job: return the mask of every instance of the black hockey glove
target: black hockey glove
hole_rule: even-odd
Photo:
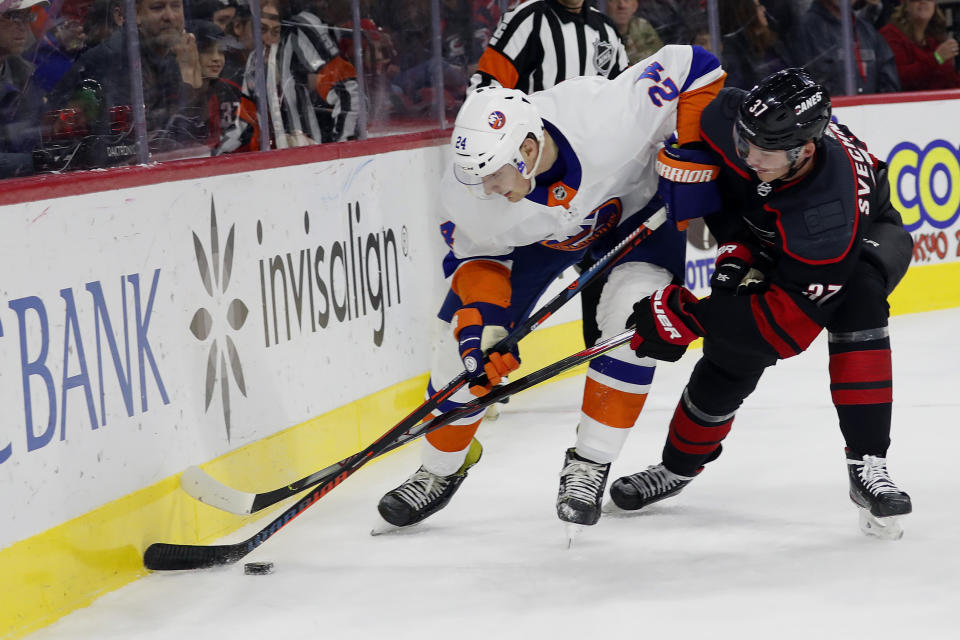
[[[639,357],[649,357],[659,360],[674,362],[681,358],[689,344],[697,338],[705,335],[705,330],[691,312],[692,308],[699,302],[695,295],[686,288],[672,284],[654,292],[653,296],[647,297],[634,304],[634,310],[627,320],[626,328],[634,328],[636,332],[629,344]]]
[[[712,294],[716,296],[735,295],[748,295],[765,291],[769,286],[766,280],[766,273],[772,266],[770,259],[764,251],[752,249],[749,245],[739,242],[729,242],[719,246],[714,272],[710,279]]]

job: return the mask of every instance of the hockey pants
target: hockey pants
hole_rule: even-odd
[[[642,408],[653,377],[656,362],[648,358],[637,358],[627,344],[593,360],[588,368],[576,448],[581,456],[603,463],[612,461],[618,454]],[[621,333],[635,301],[670,283],[674,277],[670,270],[640,260],[631,252],[612,269],[602,291],[598,306],[598,324],[604,338]],[[510,312],[515,326],[532,312],[542,293],[553,280],[582,257],[583,252],[565,252],[539,245],[531,245],[513,251],[511,276],[512,294]],[[483,414],[475,414],[428,434],[423,451],[423,466],[437,475],[448,475],[460,468],[470,442],[479,425]],[[463,370],[449,322],[460,303],[456,295],[450,291],[441,310],[428,394],[432,394]],[[441,412],[460,406],[474,398],[465,386],[441,404],[436,411]],[[652,238],[637,246],[636,251],[651,242]]]
[[[838,414],[840,428],[847,447],[858,453],[885,457],[890,441],[892,390],[891,356],[888,329],[888,279],[872,261],[862,261],[846,286],[845,297],[827,322],[831,395]],[[764,370],[775,362],[774,358],[751,357],[711,344],[708,336],[705,340],[703,356],[694,369],[673,415],[663,453],[663,462],[668,469],[680,475],[693,476],[705,464],[719,455],[721,443],[730,431],[736,412],[742,403],[754,390]]]

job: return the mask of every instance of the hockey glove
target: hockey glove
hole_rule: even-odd
[[[704,328],[692,314],[691,310],[699,301],[693,293],[684,287],[672,284],[654,292],[653,297],[649,296],[634,304],[634,310],[627,321],[627,328],[635,327],[635,334],[629,344],[639,357],[649,357],[659,360],[674,362],[680,359],[690,343],[705,334]]]
[[[504,353],[486,352],[508,334],[506,327],[509,321],[505,308],[490,303],[474,302],[459,309],[454,315],[454,336],[458,340],[460,356],[469,377],[471,393],[477,396],[485,395],[494,386],[500,383],[501,378],[520,367],[520,360],[516,346]]]
[[[754,259],[752,250],[746,245],[738,242],[730,242],[720,245],[715,263],[715,269],[710,279],[711,291],[713,295],[735,295],[740,284],[750,269]]]
[[[656,169],[659,176],[658,192],[667,209],[668,219],[673,221],[680,230],[685,229],[688,220],[709,215],[720,211],[722,203],[718,182],[720,168],[710,152],[690,146],[682,147],[665,146],[657,154]]]
[[[734,295],[740,296],[761,293],[767,289],[766,272],[772,265],[769,256],[762,250],[751,249],[749,245],[739,242],[728,242],[719,247],[714,270],[710,280],[712,294],[717,296]]]

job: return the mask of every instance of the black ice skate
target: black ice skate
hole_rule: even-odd
[[[383,519],[394,527],[406,527],[420,522],[446,506],[467,475],[467,471],[481,459],[482,447],[478,440],[473,439],[463,464],[455,473],[448,476],[439,476],[428,471],[422,467],[399,486],[383,496],[378,505],[378,510]],[[374,529],[373,534],[386,532]]]
[[[694,477],[681,476],[672,472],[661,463],[634,474],[622,477],[613,482],[610,489],[610,496],[614,504],[621,509],[631,511],[640,509],[648,505],[672,496],[680,492]]]
[[[560,482],[556,506],[557,514],[560,520],[571,524],[567,528],[568,546],[572,545],[573,540],[579,531],[580,526],[597,524],[601,514],[601,502],[608,478],[610,463],[602,464],[588,460],[577,455],[573,447],[566,451],[564,465],[560,473]]]
[[[890,478],[887,470],[885,458],[868,455],[860,455],[847,449],[846,458],[850,487],[850,498],[860,509],[860,528],[867,535],[890,539],[900,539],[904,533],[898,519],[902,516],[912,512],[912,504],[909,495],[897,487]]]

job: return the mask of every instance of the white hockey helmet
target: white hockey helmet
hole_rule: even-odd
[[[489,176],[507,164],[512,164],[524,179],[532,178],[544,146],[543,123],[535,107],[523,92],[513,89],[488,87],[478,89],[468,96],[457,115],[451,139],[454,155],[454,175],[459,182],[470,187],[480,185],[484,177]],[[520,145],[530,134],[538,141],[538,156],[531,166],[527,166],[520,152]]]

